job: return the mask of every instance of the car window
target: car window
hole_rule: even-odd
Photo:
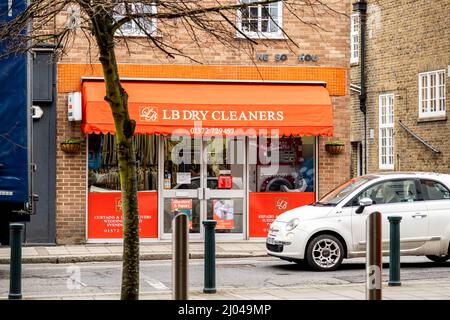
[[[414,180],[392,180],[388,181],[382,182],[370,187],[355,197],[352,201],[352,205],[358,205],[360,200],[364,198],[371,198],[374,204],[381,204],[398,203],[418,201],[421,200]]]
[[[427,199],[430,200],[441,200],[450,199],[450,193],[448,189],[445,186],[438,182],[430,180],[422,180],[421,182],[425,193],[427,194]]]
[[[320,201],[315,203],[314,205],[326,205],[335,206],[358,188],[376,177],[370,176],[362,176],[350,180],[333,190],[321,198]]]

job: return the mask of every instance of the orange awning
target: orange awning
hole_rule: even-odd
[[[331,101],[327,90],[323,85],[315,84],[281,83],[214,82],[124,81],[122,84],[129,96],[129,110],[131,118],[137,121],[136,133],[161,134],[198,134],[215,135],[226,134],[245,135],[260,134],[267,130],[269,134],[275,134],[277,128],[279,135],[333,135],[333,114]],[[103,81],[83,81],[83,117],[82,130],[86,133],[114,133],[115,129],[109,105],[104,101],[105,86]]]

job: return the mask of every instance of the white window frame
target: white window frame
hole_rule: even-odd
[[[115,36],[124,37],[146,37],[147,35],[138,25],[133,19],[130,23],[131,23],[132,27],[128,30],[124,30],[121,28],[116,31]],[[151,22],[151,29],[146,31],[148,34],[153,35],[157,32],[157,19],[152,17]],[[134,3],[128,3],[125,1],[117,5],[122,6],[127,4],[131,6],[133,12],[136,12],[135,5],[145,5],[138,2]],[[157,7],[155,3],[151,5],[147,5],[145,6],[150,6],[152,15],[157,13]],[[117,14],[113,17],[117,20],[119,20],[125,16]]]
[[[351,19],[350,40],[350,63],[359,63],[360,49],[360,15],[357,13],[351,15]],[[357,26],[357,30],[355,30],[355,25]],[[356,42],[355,40],[356,37]]]
[[[431,71],[427,72],[419,73],[418,80],[419,102],[419,118],[442,117],[446,117],[446,88],[445,77],[446,79],[445,68],[440,70]],[[432,76],[435,76],[436,82],[433,88],[431,82]],[[426,86],[425,91],[426,97],[424,97],[423,79],[427,80],[426,81]],[[437,82],[441,75],[443,83],[441,85]],[[431,110],[434,101],[436,110]],[[442,96],[439,96],[440,88],[442,88]],[[442,102],[442,110],[440,110],[440,102]],[[434,95],[434,98],[431,97]]]
[[[394,170],[394,105],[395,103],[394,98],[394,94],[380,94],[379,97],[379,142],[378,146],[379,152],[379,169],[388,170]],[[385,145],[383,145],[383,139],[385,139]]]
[[[279,26],[278,31],[274,32],[260,32],[262,31],[254,32],[250,32],[242,30],[242,14],[241,10],[237,9],[237,28],[242,32],[237,32],[237,38],[245,38],[243,34],[249,38],[262,39],[284,39],[283,30],[282,32],[283,24],[283,1],[278,1],[280,2],[272,3],[278,5],[278,9],[277,24]],[[261,30],[262,5],[258,5],[258,30]],[[242,4],[242,0],[238,0],[238,4]],[[257,2],[261,0],[253,0]],[[265,6],[270,5],[269,3]]]

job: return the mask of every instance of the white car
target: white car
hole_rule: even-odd
[[[382,228],[383,255],[389,254],[389,223],[387,218],[393,215],[402,217],[400,224],[401,255],[423,255],[436,262],[444,262],[450,259],[450,175],[434,173],[379,173],[358,177],[350,180],[326,195],[318,202],[290,210],[280,215],[270,226],[266,244],[268,254],[282,259],[299,263],[305,261],[315,270],[325,271],[337,269],[344,258],[364,257],[366,248],[366,218],[371,212],[380,211],[383,217]]]

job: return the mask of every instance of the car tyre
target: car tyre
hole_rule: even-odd
[[[341,264],[344,257],[344,248],[341,241],[336,236],[325,234],[323,234],[316,237],[309,242],[306,252],[306,260],[308,264],[313,270],[322,271],[329,271],[336,270]]]
[[[430,260],[434,262],[441,263],[443,263],[449,260],[450,259],[450,255],[441,256],[431,255],[426,255],[426,257]]]

